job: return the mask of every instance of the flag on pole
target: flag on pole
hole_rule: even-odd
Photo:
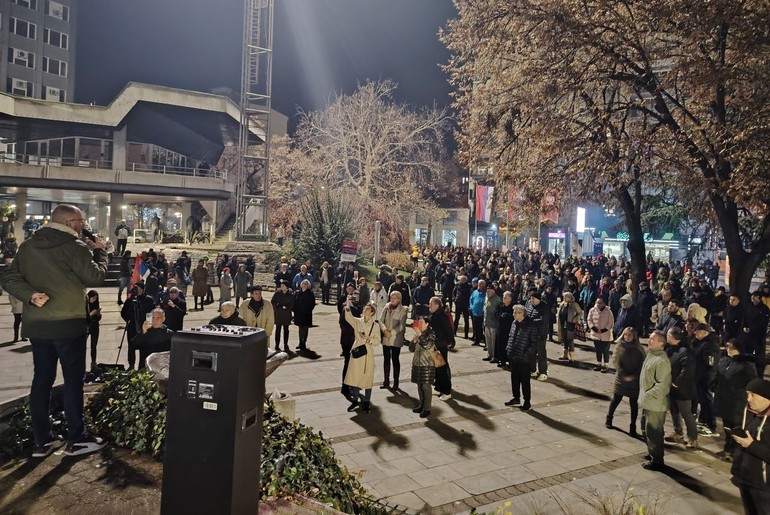
[[[135,260],[135,264],[131,280],[131,285],[133,285],[140,281],[144,281],[150,274],[149,266],[143,260],[141,255],[138,255]]]
[[[476,196],[476,220],[487,223],[491,220],[492,202],[494,191],[494,186],[487,186],[477,185]]]
[[[540,222],[542,223],[547,220],[557,224],[560,213],[561,197],[560,192],[553,190],[543,197],[541,205]]]
[[[511,222],[519,219],[515,211],[516,190],[514,186],[510,185],[508,187],[508,221]]]

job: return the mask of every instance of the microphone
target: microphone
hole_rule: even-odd
[[[83,236],[89,239],[95,243],[97,242],[96,236],[88,229],[84,227],[82,231]]]

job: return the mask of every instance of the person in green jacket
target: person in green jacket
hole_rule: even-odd
[[[643,467],[649,470],[661,470],[664,466],[664,426],[666,414],[669,408],[669,396],[672,382],[670,361],[664,349],[666,342],[666,335],[661,331],[656,330],[650,336],[648,346],[648,352],[642,367],[640,375],[640,389],[638,405],[642,408],[646,423],[645,427],[649,461],[643,464]]]
[[[32,346],[34,369],[30,397],[30,408],[34,441],[33,457],[44,457],[55,450],[49,415],[51,389],[56,377],[57,362],[61,362],[64,381],[64,408],[68,431],[65,455],[79,455],[95,452],[105,445],[102,439],[88,435],[83,416],[83,380],[85,373],[86,345],[88,326],[85,289],[89,286],[100,286],[104,280],[107,268],[104,244],[98,237],[85,241],[80,238],[86,223],[85,214],[75,206],[59,205],[52,212],[50,222],[21,244],[14,260],[0,279],[0,285],[24,303],[22,335],[29,338]]]

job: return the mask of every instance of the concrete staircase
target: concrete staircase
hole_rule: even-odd
[[[217,231],[213,240],[212,244],[223,243],[229,241],[229,234],[232,229],[234,229],[236,221],[236,217],[235,213],[232,213],[225,222]]]

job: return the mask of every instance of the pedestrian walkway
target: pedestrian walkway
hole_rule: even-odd
[[[614,375],[590,371],[594,351],[578,348],[575,366],[549,359],[548,382],[532,381],[532,410],[526,413],[503,405],[511,397],[509,373],[482,360],[486,353],[461,338],[449,359],[453,372],[453,399],[444,403],[435,398],[430,418],[424,421],[410,411],[416,400],[416,388],[409,382],[411,355],[405,348],[402,352],[401,392],[374,389],[371,414],[346,412],[349,403],[339,394],[341,367],[338,318],[335,306],[318,305],[313,320],[319,326],[311,329],[308,346],[321,356],[316,360],[295,357],[281,367],[267,380],[267,392],[277,389],[296,398],[296,416],[331,441],[342,463],[359,474],[372,495],[415,513],[493,512],[510,501],[512,513],[598,513],[597,506],[611,504],[617,512],[623,503],[641,503],[653,513],[708,514],[741,513],[741,504],[737,489],[730,484],[729,466],[714,455],[722,446],[722,438],[701,438],[701,449],[687,452],[683,446],[667,446],[667,473],[646,471],[640,466],[647,448],[642,441],[627,436],[629,413],[626,402],[615,413],[615,424],[623,430],[606,430],[604,423]],[[28,342],[10,344],[12,319],[6,295],[0,298],[0,401],[27,393],[31,376],[31,354]],[[100,289],[103,313],[98,361],[114,363],[122,332],[114,290]],[[201,312],[189,313],[184,327],[202,324],[217,314],[213,304]],[[376,350],[375,386],[381,382],[381,349]],[[555,359],[561,347],[549,343],[548,352]],[[290,341],[292,348],[298,343],[296,327],[292,327]],[[57,481],[68,481],[66,473]],[[121,358],[125,363],[125,345]]]

